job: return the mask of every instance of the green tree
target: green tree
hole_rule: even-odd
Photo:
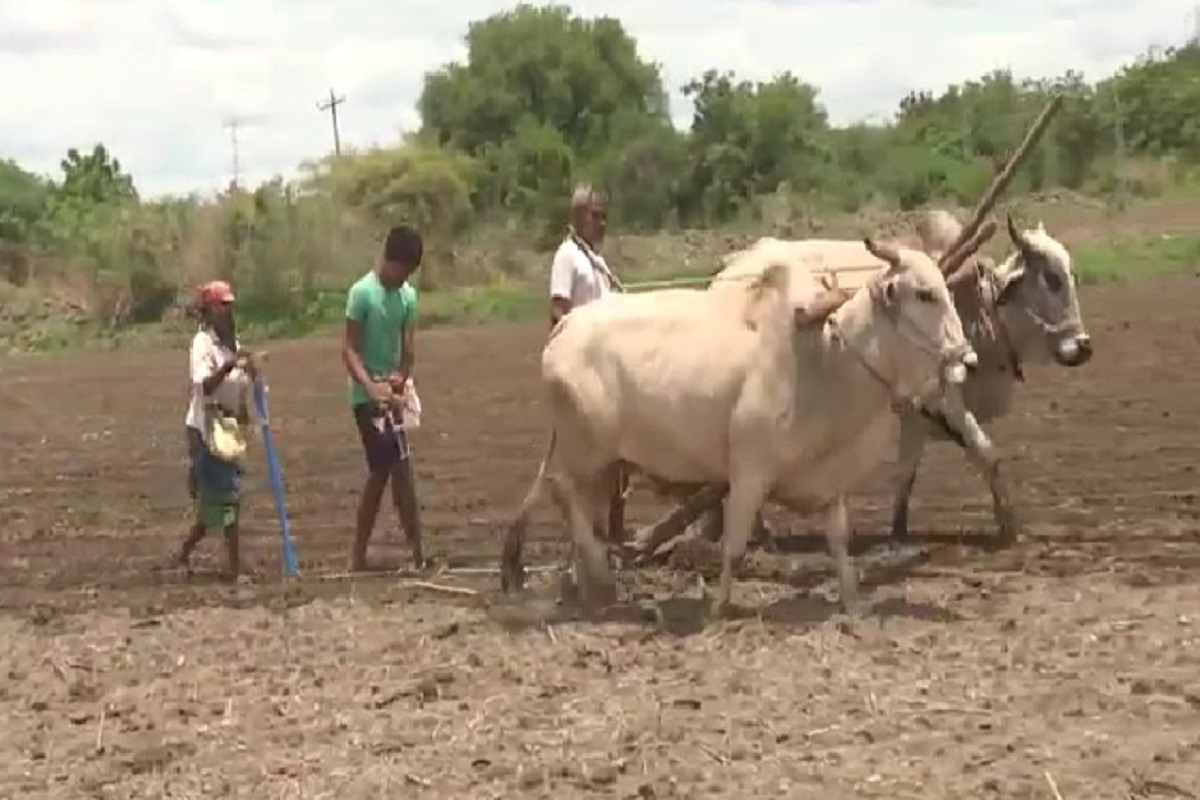
[[[684,93],[695,104],[690,139],[690,202],[688,218],[702,217],[719,222],[732,218],[753,197],[773,192],[784,183],[803,194],[819,191],[826,183],[832,158],[826,113],[817,100],[816,89],[787,72],[764,84],[738,80],[731,74],[711,70],[684,87]]]
[[[610,18],[586,19],[573,16],[566,6],[535,7],[523,4],[468,26],[466,64],[452,64],[427,75],[419,104],[424,132],[440,145],[459,150],[482,161],[482,190],[476,196],[477,202],[514,210],[525,216],[546,213],[548,203],[561,202],[561,193],[576,173],[588,168],[600,169],[619,160],[616,153],[626,142],[618,137],[632,129],[662,131],[669,126],[668,105],[658,65],[641,60],[634,41],[618,21]]]
[[[1200,158],[1200,79],[1200,45],[1194,44],[1150,53],[1122,70],[1110,80],[1101,83],[1099,88],[1115,106],[1118,95],[1128,146],[1134,151],[1151,155],[1182,155],[1190,159]]]
[[[89,153],[82,153],[75,148],[70,148],[60,165],[63,176],[55,191],[60,196],[94,204],[114,202],[120,203],[137,200],[138,196],[132,177],[124,171],[118,159],[112,156],[104,145],[97,143]]]
[[[0,241],[12,243],[24,243],[28,238],[36,221],[44,213],[49,194],[49,185],[46,180],[23,169],[12,160],[0,160]]]
[[[685,135],[664,122],[632,114],[615,117],[612,129],[615,143],[589,165],[586,170],[608,191],[609,212],[619,230],[658,230],[677,222],[679,208],[688,188],[685,183],[688,167],[687,140]]]

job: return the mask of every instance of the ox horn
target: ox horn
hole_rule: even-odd
[[[1010,210],[1006,216],[1006,222],[1008,234],[1014,245],[1024,252],[1030,249],[1027,238],[1024,233],[1017,228],[1013,215]]]
[[[897,248],[893,245],[874,241],[869,237],[863,238],[863,243],[867,250],[875,257],[887,263],[893,267],[897,267],[900,262],[900,254]]]
[[[948,287],[952,287],[973,274],[970,261],[971,257],[996,233],[998,227],[994,219],[987,219],[979,227],[971,237],[953,252],[943,257],[940,266],[943,272],[947,274],[946,283]]]

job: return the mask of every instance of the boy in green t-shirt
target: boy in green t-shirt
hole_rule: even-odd
[[[342,356],[350,378],[350,401],[369,469],[357,513],[356,534],[349,560],[350,571],[367,570],[366,553],[385,487],[391,479],[393,498],[417,569],[423,566],[419,511],[405,431],[394,427],[388,411],[393,399],[400,397],[414,365],[414,333],[418,293],[407,281],[422,263],[423,243],[420,234],[408,225],[390,229],[379,265],[352,284],[348,294]]]

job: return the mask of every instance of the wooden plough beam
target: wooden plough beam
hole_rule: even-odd
[[[1031,125],[1021,143],[1000,169],[974,209],[970,220],[954,243],[939,259],[939,265],[945,271],[948,266],[958,266],[954,274],[948,276],[948,281],[953,280],[961,270],[970,269],[970,257],[995,233],[996,223],[988,217],[1000,196],[1041,139],[1050,122],[1062,106],[1062,95],[1053,96]],[[679,506],[657,522],[642,528],[624,545],[625,555],[635,564],[644,564],[667,556],[692,524],[705,513],[718,508],[728,491],[728,485],[713,485],[701,488],[685,499]],[[822,304],[821,312],[826,316],[834,311],[841,303]]]

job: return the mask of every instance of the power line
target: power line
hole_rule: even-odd
[[[320,112],[329,111],[331,118],[334,143],[334,151],[335,157],[341,157],[340,133],[338,115],[338,106],[342,104],[346,101],[345,95],[336,95],[333,89],[330,87],[328,98],[317,103],[317,107]]]
[[[223,126],[229,130],[231,150],[232,182],[233,186],[238,186],[240,182],[240,145],[238,133],[242,124],[240,120],[231,116],[224,121]]]

